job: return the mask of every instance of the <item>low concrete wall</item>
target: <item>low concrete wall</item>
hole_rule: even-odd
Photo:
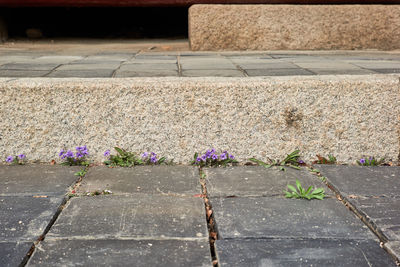
[[[103,161],[103,151],[117,145],[135,152],[152,151],[174,158],[177,162],[188,163],[196,150],[200,152],[212,147],[229,150],[241,160],[254,156],[261,159],[268,157],[279,159],[297,148],[301,149],[304,160],[315,159],[315,154],[326,155],[331,152],[342,162],[352,163],[362,155],[372,155],[397,160],[399,153],[400,88],[398,75],[366,76],[273,77],[265,78],[157,78],[107,79],[0,79],[0,153],[2,161],[7,156],[25,152],[30,160],[49,161],[56,158],[60,148],[73,148],[78,145],[87,145],[94,161]]]
[[[280,50],[345,49],[380,49],[387,50],[400,49],[400,5],[194,5],[189,10],[189,35],[191,50]]]

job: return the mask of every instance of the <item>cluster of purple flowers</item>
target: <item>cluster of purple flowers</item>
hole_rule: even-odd
[[[203,154],[201,155],[195,154],[194,159],[191,164],[195,165],[204,166],[217,166],[221,165],[225,166],[230,163],[237,163],[234,156],[233,155],[228,153],[228,151],[225,151],[220,154],[216,152],[217,151],[213,148],[208,150]]]
[[[148,153],[150,152],[144,152],[141,156],[143,161],[145,162],[149,162],[155,164],[158,162],[157,155],[156,153],[152,152]]]
[[[368,157],[370,158],[362,158],[356,162],[358,163],[358,164],[362,166],[375,166],[383,164],[384,160],[385,159],[382,159],[378,160],[373,157]]]
[[[59,153],[59,157],[63,160],[64,160],[64,164],[75,165],[85,165],[86,157],[90,155],[89,154],[86,144],[85,146],[78,146],[74,149],[76,149],[76,152],[74,153],[70,150],[65,151],[63,148]]]
[[[14,156],[9,156],[6,158],[6,162],[12,164],[10,163],[22,164],[22,162],[26,159],[26,155],[24,154],[20,154],[20,155],[13,157]]]

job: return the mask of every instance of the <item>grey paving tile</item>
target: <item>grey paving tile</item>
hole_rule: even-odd
[[[201,267],[208,266],[212,267],[208,241],[202,241],[164,240],[67,240],[49,241],[45,240],[35,252],[29,262],[27,266],[126,266],[141,266],[145,267],[152,266],[197,266]]]
[[[257,70],[264,70],[287,69],[299,69],[299,67],[293,64],[288,62],[284,62],[276,61],[277,62],[265,63],[248,63],[244,64],[244,63],[239,64],[239,65],[242,69]]]
[[[390,198],[386,197],[376,198],[363,198],[353,198],[349,201],[358,208],[357,209],[365,213],[368,219],[371,220],[388,239],[394,241],[400,241],[400,198]]]
[[[400,241],[390,241],[386,243],[385,242],[384,246],[387,251],[395,258],[398,260],[396,261],[400,261]]]
[[[155,195],[138,194],[129,196],[112,196],[112,195],[88,197],[78,197],[72,198],[46,236],[47,241],[54,238],[87,239],[111,239],[120,238],[125,239],[129,238],[142,239],[179,238],[188,238],[206,240],[208,239],[208,232],[206,223],[203,199],[199,197],[180,197],[168,195]]]
[[[182,72],[182,76],[191,77],[243,77],[245,76],[241,71],[233,69],[205,69],[189,70],[185,70],[185,68]]]
[[[245,69],[246,73],[250,76],[289,76],[294,75],[292,76],[301,75],[315,75],[315,74],[309,71],[303,69],[297,68],[298,69],[292,68],[290,69]]]
[[[66,194],[69,186],[73,185],[78,178],[73,174],[82,168],[80,167],[74,167],[46,165],[34,165],[14,166],[0,165],[0,196],[34,196],[39,195],[58,196],[62,196]]]
[[[33,244],[33,242],[10,242],[0,241],[0,266],[8,267],[19,266],[22,262],[24,258],[27,254]]]
[[[0,196],[0,240],[13,242],[22,241],[36,241],[44,231],[58,209],[63,200],[63,197],[42,197],[36,198],[31,196],[22,197]]]
[[[149,54],[139,54],[138,56],[137,54],[133,60],[144,60],[142,61],[149,60],[158,60],[162,61],[167,60],[165,61],[172,60],[176,60],[177,57],[174,55],[165,55],[155,54],[157,55]]]
[[[289,266],[341,266],[345,267],[362,266],[396,266],[394,262],[386,252],[380,248],[378,242],[370,240],[330,240],[320,239],[304,240],[276,239],[272,240],[247,239],[243,240],[216,240],[217,253],[220,266],[280,266],[284,267]]]
[[[28,70],[26,71],[35,70],[39,71],[42,70],[49,71],[59,66],[59,64],[49,63],[42,64],[38,63],[27,64],[25,63],[9,63],[0,66],[0,70]]]
[[[325,186],[317,177],[306,170],[296,170],[285,166],[286,171],[281,171],[277,168],[266,169],[266,168],[258,166],[243,166],[241,167],[213,168],[204,169],[207,177],[207,188],[209,196],[213,197],[220,196],[274,196],[278,195],[281,196],[286,189],[288,184],[295,184],[296,179],[299,179],[303,186],[323,187],[328,194],[331,192]]]
[[[351,61],[352,64],[365,68],[370,69],[375,69],[373,70],[380,69],[400,69],[400,61],[388,61],[390,60],[385,61],[381,61],[375,60],[371,61],[367,61],[363,60],[365,61]]]
[[[80,70],[93,71],[110,70],[114,70],[118,68],[120,65],[120,63],[110,63],[106,62],[108,63],[96,64],[95,66],[92,64],[69,64],[60,66],[55,70],[60,71],[78,71],[76,70],[82,71]]]
[[[178,71],[176,70],[147,70],[129,71],[125,71],[117,70],[114,75],[114,77],[175,77],[179,76]]]
[[[306,200],[287,199],[283,197],[283,190],[281,198],[256,197],[218,198],[210,198],[211,203],[220,238],[222,239],[241,238],[315,238],[348,239],[376,239],[366,226],[340,202],[335,199],[314,200],[310,201]]]
[[[63,78],[68,77],[87,78],[94,78],[111,77],[115,71],[114,69],[98,69],[94,68],[91,70],[56,70],[45,76],[48,77],[52,77]]]
[[[119,168],[97,167],[92,167],[83,180],[79,188],[79,192],[109,189],[115,194],[133,194],[137,193],[160,194],[178,194],[191,196],[202,193],[199,181],[198,169],[194,167],[178,166],[142,166],[133,168]]]
[[[178,70],[178,68],[177,64],[161,64],[157,63],[153,64],[143,63],[138,64],[134,63],[134,64],[129,63],[129,64],[126,63],[122,65],[121,64],[120,71],[134,71],[138,72],[146,70],[146,71],[159,70]]]
[[[38,62],[49,63],[65,64],[79,60],[81,60],[85,57],[83,56],[79,56],[61,55],[43,55],[45,56],[41,56],[34,59],[34,61]]]
[[[377,73],[371,70],[361,69],[316,69],[310,68],[306,70],[308,70],[318,75],[357,75],[372,74],[376,73],[375,74]]]
[[[49,73],[51,71],[49,70],[42,71],[32,70],[0,70],[0,77],[43,77]]]
[[[205,70],[209,71],[216,70],[237,70],[236,66],[233,64],[229,62],[223,63],[203,62],[192,62],[184,63],[186,62],[181,62],[182,69],[185,70]]]
[[[305,62],[296,62],[295,64],[300,67],[302,68],[311,69],[325,69],[332,70],[330,69],[337,70],[343,69],[350,70],[360,70],[361,68],[352,64],[347,63],[333,60],[329,61],[323,60],[325,61]]]
[[[317,165],[317,167],[323,175],[327,177],[330,183],[346,196],[350,195],[373,196],[395,196],[400,197],[400,167],[384,167],[386,166],[378,167],[354,166]]]

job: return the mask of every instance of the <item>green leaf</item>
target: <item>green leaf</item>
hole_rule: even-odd
[[[193,156],[194,161],[196,161],[198,156],[198,155],[197,151],[194,155],[194,158]]]
[[[300,181],[297,179],[296,180],[296,185],[300,193],[302,193],[302,189]]]
[[[296,192],[297,191],[295,187],[291,185],[287,185],[288,189],[294,192]]]
[[[319,194],[324,193],[324,189],[322,188],[317,188],[310,194]]]
[[[291,164],[289,164],[285,166],[288,166],[297,170],[298,170],[302,169],[298,166],[293,165]]]
[[[312,186],[309,186],[309,187],[305,192],[306,195],[308,195],[312,189]]]
[[[164,163],[164,162],[166,159],[166,157],[162,157],[158,160],[158,164],[160,164]]]
[[[120,155],[124,155],[125,153],[123,150],[117,147],[114,147],[114,148]]]

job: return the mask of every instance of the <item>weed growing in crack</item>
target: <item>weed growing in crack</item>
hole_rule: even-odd
[[[167,162],[165,157],[158,158],[157,154],[153,152],[144,152],[140,157],[133,153],[117,147],[114,147],[118,155],[111,155],[110,150],[107,150],[103,155],[108,159],[103,163],[110,166],[131,167],[137,165],[158,165],[165,164],[172,165],[174,160]]]
[[[77,166],[88,166],[90,163],[88,159],[86,158],[90,155],[89,154],[86,144],[85,146],[79,146],[75,148],[76,152],[74,153],[70,150],[65,151],[63,148],[59,153],[59,156],[62,161],[63,159],[62,165]]]
[[[375,157],[370,157],[368,158],[361,158],[361,159],[357,161],[357,164],[361,166],[378,166],[384,164],[384,158],[382,158],[379,160],[375,159]]]
[[[316,157],[317,155],[318,160],[314,161],[313,164],[336,164],[337,162],[337,158],[332,155],[328,155],[328,158],[323,157],[317,154]]]
[[[297,190],[294,186],[290,185],[286,185],[290,191],[285,191],[286,197],[287,198],[300,198],[309,200],[313,199],[317,199],[322,200],[325,196],[325,192],[323,188],[316,188],[316,189],[312,191],[313,187],[311,185],[306,191],[301,185],[300,181],[297,178],[296,181]]]
[[[80,176],[81,177],[85,176],[87,172],[87,168],[84,168],[79,171],[74,173],[75,176]]]
[[[291,167],[295,169],[299,170],[301,165],[305,164],[304,161],[300,160],[300,150],[296,150],[286,156],[282,161],[276,160],[270,160],[269,158],[269,163],[264,162],[255,158],[250,158],[249,160],[257,164],[266,168],[270,168],[274,166],[279,166],[280,170],[285,171],[285,166]]]
[[[112,194],[112,191],[106,189],[101,191],[97,190],[96,190],[92,192],[86,192],[86,195],[89,196],[103,195],[107,195]]]
[[[195,153],[193,159],[189,164],[201,167],[216,167],[221,166],[225,167],[230,164],[233,165],[233,164],[237,164],[238,162],[233,155],[228,153],[228,151],[225,151],[220,154],[216,152],[217,151],[213,148],[208,150],[203,154],[200,157],[198,152]]]
[[[9,156],[6,158],[6,162],[11,165],[23,165],[25,164],[27,160],[26,159],[26,155],[24,154],[19,154],[21,155],[13,156]]]

